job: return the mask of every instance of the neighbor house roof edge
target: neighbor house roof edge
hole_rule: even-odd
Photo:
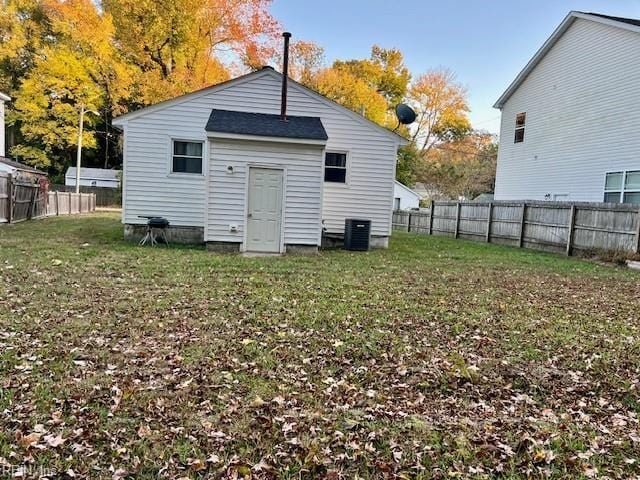
[[[493,105],[494,108],[501,109],[511,96],[520,86],[542,59],[568,29],[576,19],[584,19],[640,33],[640,24],[629,23],[632,19],[628,19],[621,17],[616,17],[593,13],[588,13],[577,11],[571,11],[563,20],[529,61],[499,98]]]

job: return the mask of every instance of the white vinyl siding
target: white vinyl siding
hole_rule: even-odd
[[[640,170],[640,96],[638,92],[640,81],[640,33],[579,18],[563,34],[506,102],[503,107],[495,193],[495,200],[550,199],[557,194],[563,194],[572,201],[602,202],[604,178],[607,172]],[[517,113],[526,112],[526,131],[523,143],[514,143],[514,123]]]
[[[0,156],[5,156],[5,108],[4,101],[0,99]]]
[[[208,185],[208,193],[207,218],[205,230],[205,241],[220,241],[242,243],[245,231],[246,201],[248,169],[251,165],[265,167],[276,167],[284,169],[284,244],[319,245],[321,224],[322,160],[323,146],[316,146],[240,140],[217,139],[211,139]],[[237,225],[237,232],[230,232],[230,225]]]
[[[124,223],[139,224],[144,222],[138,215],[163,215],[175,226],[205,226],[205,177],[170,175],[170,151],[172,138],[183,139],[206,140],[204,128],[212,108],[275,114],[280,112],[281,77],[273,71],[264,70],[246,81],[190,98],[181,103],[167,106],[130,119],[126,124]],[[343,233],[345,218],[354,217],[372,219],[372,235],[386,236],[390,235],[397,141],[388,134],[355,118],[350,114],[317,98],[301,87],[290,82],[288,93],[288,114],[320,117],[329,137],[326,147],[326,151],[349,152],[349,185],[324,183],[322,218],[328,232]]]
[[[110,180],[90,178],[82,178],[81,176],[80,183],[81,186],[89,186],[107,188],[111,188],[115,189],[118,188],[118,180]],[[65,186],[75,186],[75,177],[65,176]]]

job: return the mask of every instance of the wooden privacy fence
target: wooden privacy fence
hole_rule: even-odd
[[[393,211],[393,227],[396,229],[430,235],[441,235],[550,251],[563,252],[570,256],[574,250],[615,250],[640,253],[640,211],[639,206],[595,203],[550,202],[519,202],[497,201],[489,203],[453,202],[433,202],[429,209],[418,211]]]
[[[0,173],[0,223],[14,223],[26,220],[52,215],[59,215],[85,213],[94,211],[96,205],[95,194],[77,194],[73,193],[47,192],[37,183],[21,181],[8,174]]]
[[[22,181],[14,178],[9,174],[0,173],[0,223],[14,223],[29,219],[41,217],[46,215],[47,198],[45,193],[37,183]]]
[[[96,196],[96,206],[101,207],[119,207],[121,204],[121,193],[118,189],[106,187],[93,187],[80,185],[80,193],[94,193]],[[75,186],[60,185],[54,184],[50,189],[54,191],[65,192],[75,192]]]
[[[60,215],[68,215],[93,212],[96,207],[96,195],[92,193],[85,193],[57,192],[48,192],[48,196],[47,215],[51,216]]]

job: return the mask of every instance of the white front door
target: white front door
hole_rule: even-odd
[[[280,242],[282,219],[283,179],[283,170],[260,168],[252,167],[249,171],[249,180],[246,247],[246,251],[280,253]]]

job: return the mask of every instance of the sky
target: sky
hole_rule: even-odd
[[[569,11],[574,10],[640,18],[640,0],[536,0],[532,1],[512,0],[391,0],[273,0],[272,13],[296,39],[311,40],[323,47],[328,65],[335,59],[368,58],[372,44],[400,49],[411,72],[415,75],[433,68],[444,67],[454,70],[458,81],[467,88],[473,127],[495,133],[499,133],[500,113],[492,105],[560,23]]]

